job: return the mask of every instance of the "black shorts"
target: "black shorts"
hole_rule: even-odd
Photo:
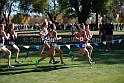
[[[56,46],[58,44],[56,42],[52,42],[51,41],[50,46]]]
[[[42,40],[41,45],[48,43],[48,41],[46,40]]]
[[[44,44],[44,40],[42,40],[41,43],[42,46]]]
[[[10,41],[8,42],[8,46],[13,46],[15,43],[16,42]]]

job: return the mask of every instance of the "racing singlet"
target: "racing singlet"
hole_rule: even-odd
[[[14,35],[9,32],[11,31],[6,32],[9,34],[8,43],[8,45],[12,45],[11,46],[15,44],[15,39]]]
[[[79,32],[80,33],[77,33],[78,36],[80,41],[79,46],[81,48],[85,48],[86,46],[86,40],[85,35]]]
[[[89,39],[90,37],[90,30],[88,29],[84,30],[86,31],[86,34]]]
[[[56,39],[52,34],[52,32],[50,32],[50,46],[56,46],[57,45],[56,42],[57,42]]]
[[[44,36],[42,36],[41,37],[42,40],[44,40],[44,37],[45,36],[49,33],[48,32],[47,28],[43,28],[44,30],[45,31],[41,33],[44,35]]]

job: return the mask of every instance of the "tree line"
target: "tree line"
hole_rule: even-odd
[[[87,19],[87,18],[91,17],[92,12],[93,13],[96,13],[96,24],[98,24],[98,15],[104,16],[105,15],[109,20],[114,21],[115,17],[117,17],[117,13],[118,14],[120,18],[119,20],[120,22],[124,22],[124,13],[122,7],[124,3],[124,0],[0,0],[0,22],[1,24],[4,20],[5,21],[7,26],[10,22],[9,23],[9,18],[12,12],[16,12],[20,11],[26,14],[27,16],[30,13],[40,13],[48,15],[50,20],[53,22],[57,21],[56,20],[56,17],[61,13],[65,16],[69,18],[73,17],[78,18],[78,22],[81,23],[85,23]]]

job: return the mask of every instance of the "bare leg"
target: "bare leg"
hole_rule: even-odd
[[[91,57],[93,48],[91,45],[87,45],[86,48],[88,48],[90,60],[92,61]]]
[[[51,47],[46,55],[40,58],[38,61],[39,62],[45,59],[46,57],[51,56],[52,60],[55,62],[53,55],[55,54],[54,49],[55,48]]]
[[[40,60],[36,60],[36,68],[38,66],[39,62],[43,60],[50,55],[52,60],[53,60],[53,63],[56,64],[54,57],[55,51],[55,46],[51,46],[47,54],[39,59]]]
[[[6,53],[4,52],[0,55],[0,59],[4,56],[5,56]]]
[[[95,62],[92,62],[90,59],[89,53],[87,49],[85,47],[85,51],[88,62],[91,67]]]
[[[47,57],[50,56],[46,54],[46,55],[42,57],[37,61],[39,62],[43,60]]]
[[[71,53],[75,56],[73,57],[79,56],[83,56],[83,55],[85,51],[85,49],[84,48],[80,48],[80,50],[76,53]]]
[[[85,48],[85,51],[88,62],[90,65],[90,58],[88,50]]]
[[[89,55],[91,58],[93,47],[91,45],[87,45],[87,47],[89,50]]]
[[[85,49],[84,48],[80,48],[80,50],[78,52],[72,53],[70,50],[69,55],[71,57],[71,61],[74,61],[74,57],[79,56],[83,56],[83,55],[85,51]]]
[[[50,47],[48,44],[44,44],[40,46],[40,50],[36,52],[29,52],[28,55],[25,56],[25,58],[29,56],[30,55],[35,55],[33,54],[37,55],[35,54],[39,55],[43,53],[45,46],[48,50]],[[47,53],[47,52],[46,51],[46,53]]]
[[[10,50],[13,49],[16,51],[16,56],[15,60],[18,60],[18,56],[20,51],[18,47],[15,45],[11,46],[6,47]]]
[[[2,50],[0,51],[4,52],[0,55],[3,56],[6,54],[8,55],[8,65],[10,65],[10,61],[11,55],[10,49],[9,51],[7,48],[2,48]]]
[[[42,54],[43,51],[45,47],[45,45],[41,45],[40,48],[40,50],[36,52],[30,52],[29,51],[28,56],[31,55],[35,55],[33,54],[37,55],[35,54],[39,55]]]
[[[60,53],[60,58],[62,64],[63,61],[63,52],[60,48],[59,50],[56,46],[55,51],[56,51]]]

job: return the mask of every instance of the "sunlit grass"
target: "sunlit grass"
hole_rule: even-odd
[[[70,50],[66,47],[61,47],[64,53],[64,62],[68,65],[63,67],[60,63],[55,65],[47,63],[49,62],[49,58],[47,58],[41,62],[40,63],[38,66],[38,68],[36,68],[35,63],[35,61],[44,55],[37,56],[39,55],[33,55],[29,57],[26,59],[24,59],[24,56],[27,51],[38,51],[34,48],[30,49],[20,48],[21,50],[19,57],[19,61],[23,62],[22,63],[21,65],[16,64],[14,61],[15,58],[14,51],[12,51],[12,55],[11,64],[15,66],[15,68],[10,69],[6,68],[7,62],[7,56],[3,57],[0,61],[0,83],[124,83],[124,47],[122,47],[124,43],[123,40],[121,43],[117,43],[113,45],[113,49],[112,54],[107,53],[106,51],[100,52],[97,50],[100,48],[94,45],[93,46],[94,48],[92,56],[93,61],[95,61],[95,63],[92,68],[89,65],[86,58],[85,53],[83,57],[76,57],[73,63],[71,60],[69,56],[68,58],[68,53],[71,49],[73,51],[78,51],[76,50],[80,49],[75,46],[71,46],[71,48]],[[60,60],[59,55],[60,54],[56,53],[55,58],[56,60]]]

